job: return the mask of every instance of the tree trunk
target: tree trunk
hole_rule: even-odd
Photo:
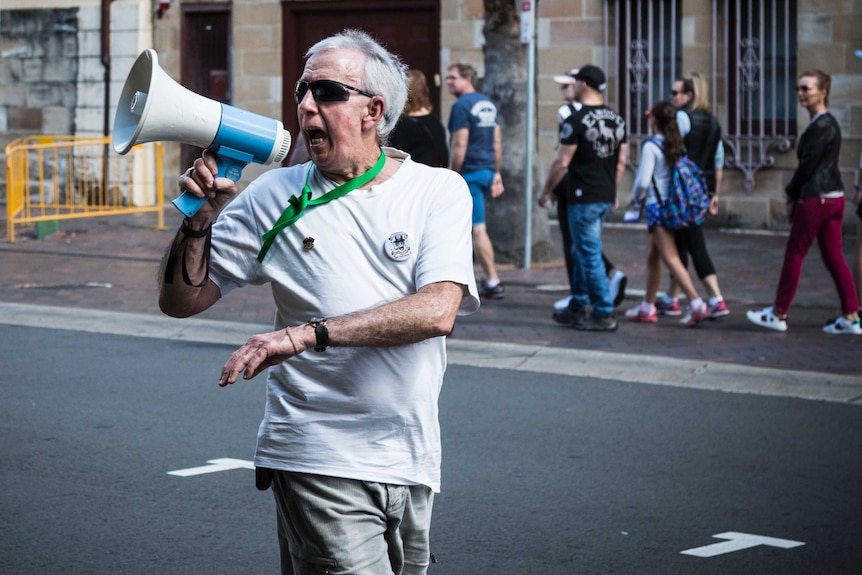
[[[513,0],[483,0],[485,12],[484,36],[485,40],[484,53],[485,75],[481,89],[497,106],[502,139],[502,176],[506,192],[500,197],[486,203],[488,231],[494,245],[496,260],[500,263],[523,265],[526,223],[526,185],[527,163],[526,134],[527,72],[527,49],[520,41],[520,6]],[[548,212],[540,208],[531,197],[533,207],[531,248],[533,261],[546,261],[553,256],[549,230]],[[533,169],[534,198],[541,183]],[[534,143],[533,157],[535,165],[536,152]]]

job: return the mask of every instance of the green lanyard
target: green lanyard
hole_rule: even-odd
[[[294,223],[301,217],[305,208],[324,204],[341,197],[366,184],[379,174],[385,163],[385,155],[381,149],[380,156],[375,165],[365,173],[338,186],[317,199],[311,199],[312,193],[308,183],[313,167],[308,171],[305,184],[301,191],[299,199],[294,194],[288,199],[289,204],[273,227],[262,235],[263,244],[257,258],[258,263],[263,262],[276,237],[280,232]]]

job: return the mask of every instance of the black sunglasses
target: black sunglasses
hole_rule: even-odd
[[[684,91],[671,90],[670,93],[671,96],[676,96],[680,94],[682,94],[689,93]]]
[[[801,91],[803,92],[807,92],[812,89],[811,87],[804,85],[799,85],[795,87],[795,88],[797,92]]]
[[[374,95],[358,88],[333,80],[325,80],[307,81],[301,80],[296,82],[294,96],[297,104],[301,103],[309,89],[315,102],[343,102],[349,100],[351,90],[373,99]]]

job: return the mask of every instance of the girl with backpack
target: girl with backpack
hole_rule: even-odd
[[[708,306],[698,294],[687,270],[683,265],[676,247],[673,230],[662,225],[661,206],[667,202],[674,166],[684,154],[683,140],[676,121],[676,109],[669,101],[659,101],[647,112],[652,130],[655,135],[643,144],[639,167],[631,195],[630,206],[643,205],[650,238],[647,255],[647,275],[644,301],[626,312],[626,318],[631,321],[653,323],[657,321],[655,301],[661,279],[662,261],[669,270],[690,302],[689,308],[680,321],[683,326],[692,327],[709,316]]]

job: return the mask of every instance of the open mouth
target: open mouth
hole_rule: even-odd
[[[316,129],[310,129],[306,131],[308,139],[309,144],[313,146],[321,144],[326,138],[326,134],[322,130]]]

